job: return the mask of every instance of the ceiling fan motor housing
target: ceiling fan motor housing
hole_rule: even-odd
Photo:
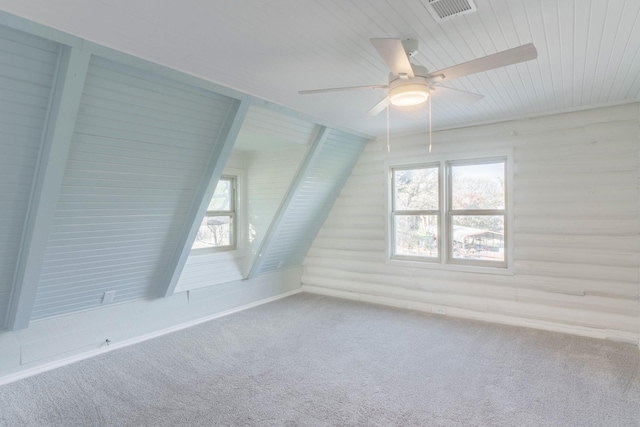
[[[430,93],[430,88],[427,79],[428,72],[426,68],[418,65],[411,64],[415,77],[407,78],[390,74],[389,79],[389,93],[388,91],[389,101],[396,106],[411,106],[420,104],[427,101]]]

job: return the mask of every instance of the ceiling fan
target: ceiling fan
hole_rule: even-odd
[[[391,71],[387,85],[376,85],[345,87],[298,91],[302,95],[366,89],[387,89],[387,95],[364,115],[375,116],[385,109],[390,104],[396,106],[413,106],[426,102],[429,96],[437,97],[446,96],[458,102],[469,104],[480,100],[484,96],[477,94],[441,86],[440,83],[457,78],[530,60],[537,58],[537,50],[531,43],[466,62],[433,72],[429,72],[425,67],[411,63],[410,59],[418,52],[418,42],[414,40],[403,40],[391,38],[372,38],[371,42]]]

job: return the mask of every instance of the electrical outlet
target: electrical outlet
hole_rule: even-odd
[[[434,306],[433,308],[433,312],[437,314],[442,314],[442,315],[446,314],[446,308],[441,306]]]
[[[113,302],[115,295],[116,291],[115,290],[113,291],[108,291],[103,294],[102,300],[102,304],[105,304]]]

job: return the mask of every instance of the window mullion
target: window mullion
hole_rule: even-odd
[[[399,211],[394,211],[393,214],[398,215],[439,215],[441,211],[437,210],[397,210]]]
[[[479,210],[481,209],[473,210],[466,209],[468,210],[450,210],[450,215],[479,215],[477,216],[484,215],[506,215],[506,209],[491,209]]]
[[[444,161],[442,167],[445,178],[443,181],[443,189],[444,193],[443,202],[443,231],[442,229],[443,237],[443,245],[447,247],[443,249],[444,251],[443,262],[448,264],[453,257],[453,236],[451,212],[452,208],[452,177],[450,164]]]
[[[221,211],[208,211],[206,212],[206,216],[230,216],[235,212],[228,210],[223,210]]]

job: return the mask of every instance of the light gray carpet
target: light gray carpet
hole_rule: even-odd
[[[301,293],[294,296],[0,387],[0,425],[9,426],[455,426],[640,426],[640,353],[635,346],[552,333],[462,320]]]

